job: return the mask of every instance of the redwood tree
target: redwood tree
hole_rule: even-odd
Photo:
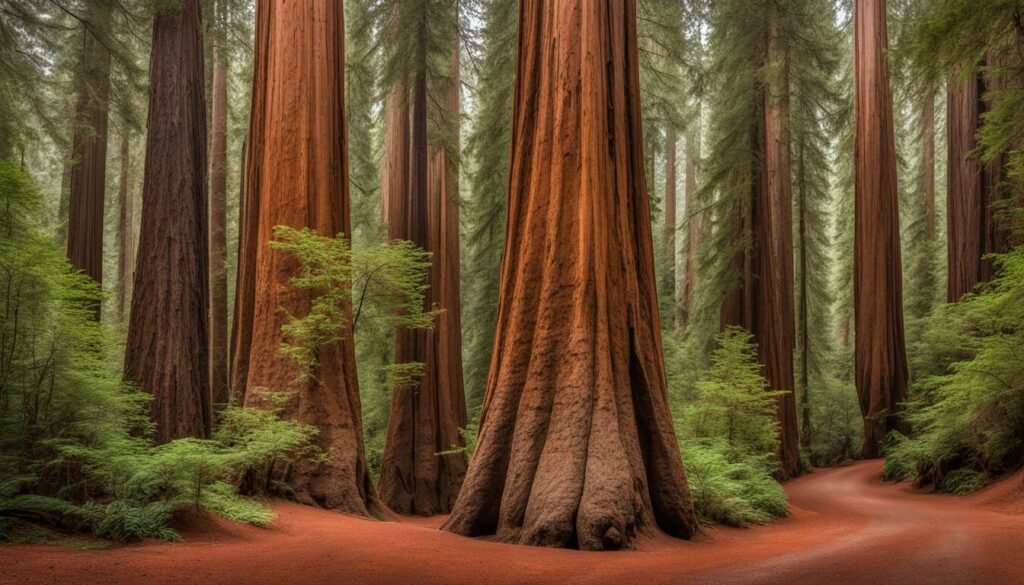
[[[160,9],[154,17],[150,66],[150,92],[141,225],[125,360],[125,378],[154,396],[149,408],[156,425],[156,439],[161,442],[187,436],[205,437],[209,433],[211,420],[208,368],[208,315],[206,141],[201,0],[182,0],[179,6]]]
[[[887,49],[886,0],[856,0],[854,21],[855,125],[855,231],[854,269],[855,347],[855,380],[864,422],[863,453],[865,457],[879,457],[882,441],[889,432],[903,427],[899,417],[899,404],[906,399],[908,375],[904,335],[897,171],[892,102],[886,53]]]
[[[131,289],[134,272],[135,248],[134,219],[134,195],[131,187],[130,156],[130,141],[129,130],[125,129],[121,137],[120,152],[120,169],[118,191],[118,228],[117,232],[118,266],[117,306],[119,320],[124,321],[127,303],[131,297]]]
[[[228,284],[226,226],[227,220],[226,206],[227,180],[227,123],[228,113],[227,66],[224,48],[224,0],[215,5],[215,15],[220,29],[213,52],[211,159],[210,164],[210,228],[209,232],[210,254],[210,380],[213,404],[219,407],[229,403],[228,370],[228,359],[227,294]]]
[[[67,253],[72,266],[82,271],[97,282],[102,282],[104,217],[110,90],[111,50],[102,37],[108,34],[114,5],[112,0],[97,0],[89,3],[88,16],[83,22],[83,39],[78,73],[77,96],[73,128],[67,236]]]
[[[691,537],[697,526],[668,406],[659,324],[648,195],[644,176],[634,0],[525,0],[521,1],[506,245],[503,259],[497,333],[476,448],[463,489],[444,529],[466,535],[496,534],[502,541],[597,550],[629,547],[637,534],[661,530],[678,537]]]
[[[426,2],[402,3],[389,27],[389,33],[409,36],[417,58],[399,72],[409,83],[395,82],[388,100],[386,167],[396,170],[395,176],[384,177],[389,239],[408,240],[432,254],[429,287],[424,299],[424,310],[441,309],[433,329],[398,329],[395,341],[395,364],[421,363],[423,375],[393,388],[386,440],[381,462],[380,493],[383,502],[398,513],[429,515],[451,511],[466,471],[466,460],[460,455],[438,455],[461,444],[460,429],[468,425],[463,385],[459,280],[459,234],[457,157],[459,101],[459,56],[456,42],[447,56],[446,84],[427,80],[436,73],[430,44],[436,17]],[[404,185],[397,183],[406,170]],[[444,139],[431,141],[431,133]]]
[[[272,392],[286,394],[282,415],[319,428],[316,444],[330,456],[326,461],[297,460],[275,470],[276,476],[289,482],[298,501],[366,516],[375,510],[377,501],[365,457],[351,323],[344,324],[339,339],[318,347],[316,371],[301,380],[297,375],[299,366],[279,351],[283,338],[281,328],[290,315],[303,315],[310,309],[310,295],[289,285],[299,261],[270,247],[274,226],[309,227],[324,235],[349,234],[349,186],[347,162],[347,132],[344,114],[344,27],[342,3],[306,0],[285,3],[269,0],[258,1],[251,115],[245,169],[235,340],[232,348],[233,386],[246,407],[267,407]]]

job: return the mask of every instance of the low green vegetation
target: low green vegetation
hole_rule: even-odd
[[[716,347],[711,354],[710,365],[690,392],[672,392],[673,405],[683,458],[694,503],[702,521],[740,526],[765,523],[787,514],[787,500],[781,485],[772,477],[776,469],[775,454],[778,433],[775,417],[777,392],[769,391],[761,372],[751,335],[741,328],[730,328],[716,337]]]
[[[911,399],[907,404],[906,418],[914,432],[909,437],[895,433],[887,450],[885,473],[889,479],[912,479],[918,484],[953,493],[967,493],[982,487],[992,476],[1016,468],[1024,458],[1024,246],[995,258],[999,276],[959,302],[940,306],[927,321],[923,337],[912,346],[914,378]]]

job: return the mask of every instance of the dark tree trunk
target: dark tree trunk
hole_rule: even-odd
[[[134,228],[134,198],[131,186],[130,157],[130,139],[127,129],[121,137],[120,152],[120,167],[118,197],[118,229],[117,234],[118,268],[117,304],[119,321],[124,322],[131,296],[132,282],[134,275],[135,245]]]
[[[445,149],[428,145],[428,96],[425,70],[417,78],[413,86],[409,184],[401,200],[389,192],[389,238],[409,240],[432,254],[430,285],[424,304],[426,311],[435,306],[442,310],[432,330],[399,329],[396,333],[395,363],[422,362],[424,369],[421,379],[393,390],[387,437],[381,465],[380,495],[385,504],[398,513],[428,515],[450,512],[465,476],[466,464],[462,455],[438,456],[440,452],[462,444],[459,430],[467,425],[467,417],[462,375],[459,282],[459,234],[456,156],[451,156]],[[459,114],[458,50],[452,58],[452,81],[443,107],[453,121]]]
[[[111,0],[97,0],[89,4],[88,25],[84,26],[82,51],[80,58],[76,106],[73,133],[67,236],[67,254],[73,267],[82,271],[98,283],[102,283],[104,212],[110,83],[111,52],[98,35],[108,34],[113,6]],[[99,319],[99,307],[97,303],[95,316]]]
[[[206,128],[203,77],[203,48],[200,0],[184,0],[178,9],[158,11],[154,19],[150,71],[149,115],[143,191],[142,219],[125,360],[125,378],[154,396],[149,408],[156,425],[156,439],[161,442],[188,436],[206,437],[212,423],[209,387],[208,316],[208,248],[207,241]]]
[[[740,326],[751,332],[757,342],[759,360],[770,390],[785,392],[777,397],[777,416],[779,435],[779,476],[786,478],[799,474],[799,446],[793,362],[795,339],[793,284],[792,184],[788,122],[789,114],[789,66],[788,49],[781,44],[777,24],[773,24],[768,38],[766,57],[773,70],[763,89],[763,102],[753,119],[750,135],[754,163],[751,202],[747,205],[740,201],[740,237],[752,243],[731,261],[743,278],[723,302],[721,327]]]
[[[525,0],[521,2],[506,246],[503,259],[497,332],[476,450],[461,494],[444,529],[465,535],[496,534],[501,541],[592,550],[628,548],[637,535],[663,531],[685,539],[698,530],[667,402],[641,130],[634,0]]]
[[[211,360],[210,381],[214,409],[222,408],[230,402],[228,378],[228,359],[227,248],[226,233],[227,213],[226,209],[227,113],[228,101],[226,64],[221,50],[215,46],[213,53],[212,134],[210,172],[210,353]]]
[[[854,49],[856,134],[855,141],[855,248],[854,257],[855,359],[855,380],[864,421],[863,456],[871,458],[880,456],[883,441],[890,430],[906,430],[899,416],[900,404],[906,399],[908,376],[904,337],[900,240],[896,156],[891,95],[886,54],[887,48],[886,0],[855,0],[855,44]]]
[[[253,94],[244,183],[242,240],[240,254],[233,363],[234,386],[247,407],[267,407],[269,393],[287,394],[281,415],[318,428],[317,445],[331,457],[325,463],[299,459],[274,471],[279,478],[289,482],[298,501],[365,516],[377,510],[377,499],[365,457],[351,323],[345,323],[339,339],[318,348],[318,365],[309,380],[297,381],[298,366],[279,351],[283,338],[281,328],[289,316],[307,314],[311,300],[308,293],[288,285],[299,266],[296,260],[269,246],[274,226],[309,227],[326,236],[350,232],[349,182],[347,164],[347,131],[344,115],[344,27],[342,3],[304,0],[285,3],[272,0],[259,0],[257,13]]]

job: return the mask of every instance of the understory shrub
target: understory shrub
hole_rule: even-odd
[[[999,276],[959,302],[941,306],[929,320],[924,336],[912,349],[914,376],[911,398],[906,405],[906,418],[913,430],[908,437],[894,432],[886,452],[885,474],[890,480],[912,479],[918,484],[953,493],[967,493],[983,486],[989,478],[1020,466],[1024,457],[1024,246],[995,258]]]

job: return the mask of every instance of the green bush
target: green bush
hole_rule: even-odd
[[[887,448],[885,474],[890,479],[913,479],[920,485],[930,485],[942,491],[965,493],[980,488],[989,477],[1019,467],[1024,457],[1024,246],[996,258],[1000,276],[960,302],[940,307],[930,319],[924,337],[912,347],[915,374],[911,398],[906,405],[906,418],[913,431],[908,437],[895,432]]]
[[[757,359],[756,348],[749,333],[739,328],[731,328],[717,336],[717,347],[712,353],[709,367],[690,392],[677,390],[671,392],[681,438],[681,450],[696,508],[703,521],[740,526],[763,523],[787,514],[787,500],[781,485],[773,478],[778,432],[775,420],[777,392],[769,391]]]

